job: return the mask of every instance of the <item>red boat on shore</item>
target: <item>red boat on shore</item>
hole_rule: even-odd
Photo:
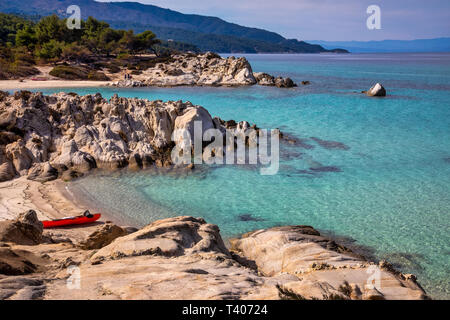
[[[92,223],[96,221],[101,217],[101,213],[93,214],[88,213],[90,212],[85,212],[83,215],[74,217],[69,217],[58,219],[45,221],[41,221],[45,229],[52,228],[62,227],[74,225],[79,225]]]

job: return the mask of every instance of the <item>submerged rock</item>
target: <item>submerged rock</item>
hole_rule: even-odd
[[[343,171],[339,168],[335,166],[316,166],[318,167],[313,167],[309,168],[311,171],[316,172],[339,172]]]
[[[247,222],[250,221],[263,221],[263,219],[256,217],[251,214],[242,214],[238,216],[238,219],[241,221]]]
[[[310,137],[310,139],[314,141],[322,147],[326,149],[332,149],[349,150],[350,148],[350,147],[341,142],[325,140],[314,137]]]

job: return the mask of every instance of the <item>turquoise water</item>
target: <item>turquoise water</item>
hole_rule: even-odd
[[[82,94],[100,92],[107,98],[117,91],[120,96],[168,100],[187,100],[206,107],[212,115],[226,119],[245,120],[256,123],[261,128],[279,128],[290,135],[303,139],[304,145],[282,144],[279,174],[272,176],[263,176],[254,168],[231,166],[216,168],[201,168],[188,175],[164,175],[157,172],[119,173],[112,175],[93,175],[75,182],[71,188],[108,210],[135,224],[145,224],[153,220],[170,216],[185,215],[202,216],[210,223],[219,224],[223,237],[230,237],[251,230],[279,225],[308,224],[328,233],[354,239],[353,245],[369,248],[376,258],[389,260],[406,273],[414,273],[430,295],[436,298],[450,298],[449,270],[450,258],[450,54],[354,54],[348,55],[247,55],[255,70],[292,77],[295,81],[310,80],[311,85],[286,90],[256,86],[247,88],[160,88],[114,89],[110,88],[64,89]],[[357,92],[367,89],[376,82],[380,82],[387,88],[389,96],[385,98],[369,98]],[[310,137],[340,142],[349,148],[326,149]],[[307,169],[318,164],[335,169],[328,172],[312,172]]]

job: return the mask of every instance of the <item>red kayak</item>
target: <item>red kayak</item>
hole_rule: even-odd
[[[52,228],[68,226],[75,225],[87,224],[92,223],[98,220],[101,216],[101,214],[95,214],[91,215],[85,215],[74,217],[70,217],[59,219],[47,221],[40,221],[43,223],[43,227],[46,228]]]

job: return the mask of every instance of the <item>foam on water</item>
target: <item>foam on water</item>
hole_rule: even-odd
[[[434,298],[450,298],[449,270],[450,230],[450,124],[450,54],[361,54],[357,55],[248,55],[254,70],[292,77],[295,81],[310,80],[311,85],[288,90],[256,86],[247,88],[153,88],[119,89],[111,88],[63,89],[81,94],[100,92],[107,98],[117,91],[120,96],[168,100],[187,100],[206,107],[212,115],[226,119],[245,120],[256,123],[261,128],[280,128],[284,132],[301,139],[302,143],[282,146],[280,172],[274,176],[261,176],[255,168],[228,166],[216,168],[202,168],[186,175],[161,175],[154,171],[92,175],[71,184],[71,189],[124,219],[140,225],[167,216],[185,215],[202,216],[210,223],[219,224],[223,237],[230,237],[250,230],[288,224],[308,224],[339,236],[351,237],[360,245],[370,247],[377,258],[390,260],[404,272],[418,274],[419,281]],[[379,81],[388,89],[387,98],[368,98],[358,92],[367,88]],[[53,88],[45,93],[61,91]]]

